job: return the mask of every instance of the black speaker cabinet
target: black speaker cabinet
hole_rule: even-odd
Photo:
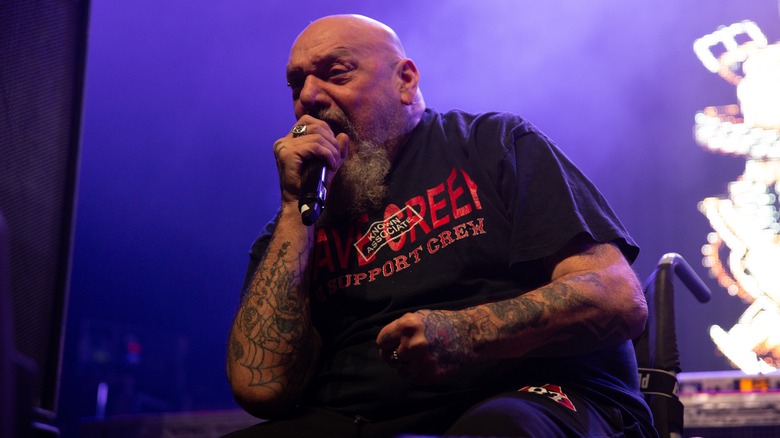
[[[12,320],[12,324],[0,324],[2,348],[0,360],[15,362],[15,366],[1,366],[0,370],[14,369],[31,377],[27,382],[19,374],[1,379],[15,384],[17,397],[15,418],[25,418],[24,400],[32,400],[30,409],[43,417],[33,421],[45,424],[45,418],[56,415],[70,265],[82,108],[89,1],[67,0],[1,0],[0,5],[0,214],[4,218],[6,237],[8,260],[4,269],[0,263],[0,285],[6,284],[2,318]],[[25,436],[27,431],[19,430],[8,436]],[[0,423],[7,427],[11,419],[2,417]]]

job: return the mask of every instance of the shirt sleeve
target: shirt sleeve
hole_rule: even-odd
[[[616,243],[630,264],[636,259],[639,249],[604,197],[587,177],[545,136],[534,128],[523,124],[511,131],[509,138],[512,147],[507,148],[504,163],[506,167],[502,183],[505,187],[503,192],[509,196],[505,201],[508,206],[512,224],[512,252],[510,256],[512,264],[535,260],[552,255],[573,238],[584,233],[599,243],[612,242]]]
[[[249,261],[245,275],[242,291],[242,297],[243,297],[251,284],[251,280],[265,253],[269,244],[272,235],[277,225],[277,220],[276,217],[268,222],[253,243],[249,252]]]

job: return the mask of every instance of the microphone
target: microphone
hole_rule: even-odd
[[[303,224],[307,226],[313,225],[317,220],[324,208],[327,192],[325,185],[326,173],[327,169],[325,163],[319,159],[314,159],[307,162],[303,163],[299,201],[298,205]]]

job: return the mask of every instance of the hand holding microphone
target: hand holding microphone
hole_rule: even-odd
[[[349,145],[349,137],[343,133],[335,134],[325,121],[304,114],[291,130],[289,134],[275,143],[274,149],[282,180],[283,198],[293,200],[297,192],[298,209],[303,225],[312,226],[324,211],[329,180],[347,157]],[[297,175],[289,173],[294,167],[297,171]]]
[[[327,192],[325,185],[327,168],[324,162],[319,159],[313,159],[304,163],[302,168],[300,192],[298,206],[302,221],[305,225],[310,226],[315,223],[324,209]],[[291,131],[294,138],[305,135],[307,131],[307,125],[303,124],[298,124]]]

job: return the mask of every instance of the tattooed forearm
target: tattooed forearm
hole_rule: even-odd
[[[552,283],[539,289],[535,293],[523,295],[513,299],[486,304],[495,319],[499,334],[506,337],[522,333],[534,333],[545,338],[531,354],[570,354],[591,350],[595,346],[626,339],[632,328],[622,314],[605,316],[601,306],[581,290],[591,288],[607,290],[598,273],[587,273]]]
[[[529,299],[514,299],[493,303],[488,305],[492,310],[499,322],[499,331],[502,333],[510,333],[528,328],[535,328],[542,327],[545,322],[545,303]]]
[[[291,268],[291,264],[300,266],[302,255],[290,255],[290,242],[284,242],[275,253],[266,254],[252,282],[245,292],[236,322],[237,326],[230,347],[230,360],[251,372],[250,386],[262,386],[277,393],[300,389],[296,387],[304,384],[304,378],[310,362],[310,350],[312,331],[308,314],[309,303],[298,270]]]

